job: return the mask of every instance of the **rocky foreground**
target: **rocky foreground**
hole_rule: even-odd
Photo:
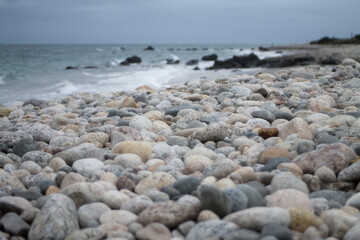
[[[111,95],[85,94],[47,101],[34,99],[6,108],[0,108],[0,218],[0,239],[157,239],[190,240],[213,239],[235,240],[244,239],[280,240],[287,239],[359,239],[360,233],[360,100],[360,63],[346,58],[341,65],[330,67],[311,66],[281,70],[275,74],[237,75],[227,79],[195,80],[183,85],[157,91],[145,86],[130,93],[115,93]]]

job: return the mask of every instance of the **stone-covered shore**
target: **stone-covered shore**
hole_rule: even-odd
[[[33,99],[0,109],[0,239],[72,239],[76,240],[87,239],[195,240],[210,239],[234,240],[337,239],[356,240],[360,235],[360,64],[352,59],[346,59],[338,66],[311,66],[281,69],[274,74],[267,73],[236,75],[228,78],[209,80],[194,80],[181,85],[159,90],[144,86],[135,91],[100,95],[85,93],[54,100]]]

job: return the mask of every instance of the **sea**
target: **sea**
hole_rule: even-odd
[[[183,45],[150,45],[155,49],[151,51],[145,51],[148,45],[117,44],[75,45],[0,45],[0,105],[8,106],[18,101],[24,101],[31,98],[42,99],[51,99],[63,97],[67,95],[85,92],[94,93],[107,93],[133,90],[139,86],[146,85],[156,88],[166,87],[197,79],[209,79],[234,75],[234,70],[205,70],[213,65],[213,61],[201,61],[202,56],[216,54],[220,60],[230,58],[234,55],[246,55],[252,53],[256,54],[260,59],[282,55],[274,51],[259,51],[259,45],[252,44],[214,45],[189,44]],[[136,55],[142,59],[141,64],[131,64],[127,66],[119,65],[127,58]],[[186,62],[194,59],[200,60],[197,65],[187,67]],[[179,64],[167,64],[167,60],[179,61]],[[237,69],[238,73],[246,73],[250,69]],[[69,65],[76,69],[65,70]],[[193,70],[197,66],[200,70]]]

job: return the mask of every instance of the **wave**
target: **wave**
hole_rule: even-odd
[[[65,95],[75,93],[80,91],[81,89],[81,88],[77,86],[73,83],[67,80],[64,81],[59,83],[55,85],[56,89],[56,93],[57,92],[62,95]]]
[[[233,52],[237,55],[248,55],[252,53],[258,56],[260,60],[261,59],[276,57],[279,57],[283,55],[282,53],[279,53],[275,51],[263,51],[247,49],[242,50],[238,49],[233,49]]]

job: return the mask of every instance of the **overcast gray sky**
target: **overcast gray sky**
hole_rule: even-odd
[[[150,43],[272,43],[276,44],[287,43],[302,43],[325,36],[349,37],[351,33],[360,33],[360,0],[100,0],[0,0],[0,43]]]

